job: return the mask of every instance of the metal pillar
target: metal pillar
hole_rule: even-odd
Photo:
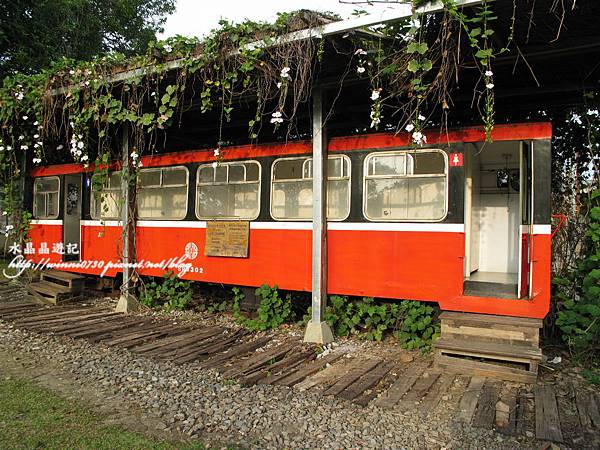
[[[312,243],[312,316],[305,331],[304,342],[325,344],[333,341],[333,334],[328,324],[323,321],[327,298],[327,153],[327,141],[326,130],[323,120],[323,93],[321,89],[314,89],[313,94],[313,218]]]
[[[121,151],[122,149],[122,170],[121,187],[123,203],[122,210],[122,240],[123,244],[122,257],[122,261],[123,265],[122,269],[123,281],[121,287],[121,294],[115,312],[128,312],[133,311],[139,308],[139,304],[135,296],[130,293],[130,280],[131,272],[129,266],[130,262],[130,246],[132,238],[132,233],[135,233],[135,227],[130,223],[131,189],[129,178],[130,167],[129,160],[129,129],[128,124],[123,124]]]

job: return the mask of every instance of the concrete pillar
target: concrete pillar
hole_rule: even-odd
[[[329,326],[323,319],[327,298],[327,161],[327,139],[323,113],[323,93],[321,89],[314,89],[313,94],[313,218],[312,241],[312,316],[305,331],[304,342],[325,344],[333,341],[333,334]]]
[[[139,309],[139,303],[134,295],[130,291],[130,282],[131,272],[129,265],[135,258],[130,258],[131,244],[135,234],[135,227],[134,222],[130,223],[130,210],[132,201],[131,188],[129,180],[130,166],[129,159],[129,128],[127,124],[123,124],[123,128],[121,149],[122,151],[122,175],[121,186],[123,199],[122,216],[122,222],[123,230],[122,234],[123,242],[122,260],[123,264],[123,268],[122,272],[123,278],[123,282],[121,286],[121,294],[117,305],[115,311],[127,313]]]

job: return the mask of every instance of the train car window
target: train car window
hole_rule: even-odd
[[[56,219],[58,216],[59,195],[60,181],[58,177],[43,177],[39,178],[36,178],[34,184],[34,197],[33,214],[36,219]]]
[[[150,169],[141,169],[139,176],[139,189],[137,197],[138,216],[140,219],[161,220],[183,220],[187,214],[188,192],[188,171],[186,167],[181,166],[173,167]]]
[[[90,207],[90,214],[92,218],[97,220],[102,219],[107,220],[111,219],[115,220],[120,218],[121,214],[121,201],[122,197],[121,192],[121,174],[118,170],[110,173],[106,182],[106,184],[99,192],[92,189]]]
[[[309,220],[312,216],[312,183],[313,171],[312,158],[303,157],[301,158],[285,158],[276,160],[272,167],[271,216],[277,220]],[[328,181],[327,194],[328,200],[327,219],[334,221],[339,221],[347,218],[350,211],[350,160],[346,155],[328,157]]]
[[[210,165],[203,165],[198,168],[196,206],[196,216],[202,220],[236,219],[245,220],[253,220],[258,217],[260,209],[260,164],[255,161],[243,161],[239,162],[223,163],[216,166]]]
[[[364,194],[363,213],[368,220],[379,221],[441,221],[447,214],[447,156],[442,150],[428,150],[402,151],[369,154],[365,161]]]

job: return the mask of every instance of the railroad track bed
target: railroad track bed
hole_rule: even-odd
[[[598,393],[559,389],[551,384],[528,385],[454,374],[435,368],[431,357],[409,359],[355,355],[340,349],[319,357],[314,346],[303,344],[298,338],[276,339],[268,335],[250,333],[221,326],[198,327],[145,316],[119,314],[102,307],[71,304],[49,307],[33,303],[12,286],[3,286],[0,303],[0,320],[15,328],[44,335],[63,336],[97,345],[125,349],[133,354],[178,365],[190,364],[201,369],[218,371],[222,380],[246,386],[261,385],[276,385],[344,400],[359,407],[373,407],[416,415],[425,420],[430,413],[442,409],[452,411],[455,421],[467,427],[496,431],[509,436],[522,436],[577,446],[600,445],[600,397]]]

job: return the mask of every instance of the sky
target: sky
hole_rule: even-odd
[[[248,19],[254,20],[273,21],[276,16],[277,12],[286,12],[301,9],[310,9],[320,11],[331,11],[340,15],[344,18],[349,17],[355,9],[364,9],[370,12],[376,12],[386,8],[395,7],[391,5],[384,5],[370,6],[362,4],[344,4],[336,0],[281,0],[277,1],[265,0],[177,0],[177,11],[167,19],[164,32],[158,37],[162,39],[180,34],[186,36],[202,36],[218,26],[218,21],[222,18],[238,23]]]

